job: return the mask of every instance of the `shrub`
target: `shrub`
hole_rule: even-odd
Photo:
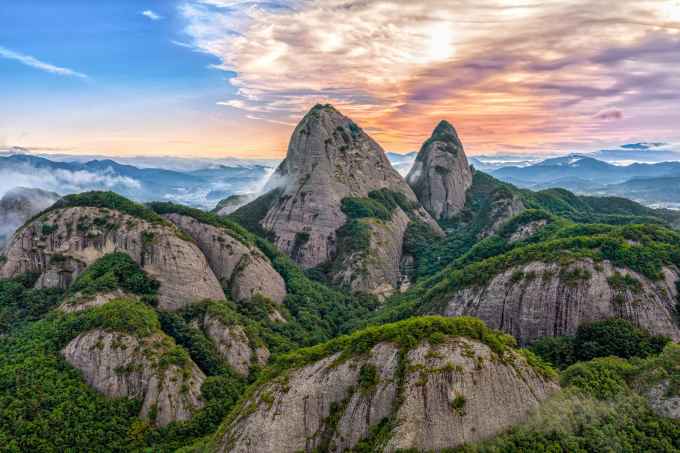
[[[561,386],[573,386],[598,399],[609,399],[613,398],[619,394],[628,390],[626,383],[625,377],[633,371],[634,367],[625,360],[613,357],[595,359],[589,362],[576,363],[568,368],[562,373],[561,380]]]
[[[156,294],[160,285],[158,281],[148,276],[127,254],[120,252],[115,252],[103,256],[87,268],[76,280],[69,289],[70,294],[80,293],[89,297],[97,293],[113,291],[117,289],[143,296],[152,296]]]

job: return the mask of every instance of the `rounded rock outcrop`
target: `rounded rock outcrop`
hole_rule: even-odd
[[[674,319],[677,294],[676,282],[680,279],[680,272],[672,266],[663,268],[663,279],[655,281],[631,270],[616,267],[607,261],[596,263],[589,259],[582,259],[565,266],[559,263],[533,262],[511,268],[499,273],[485,284],[461,289],[449,296],[441,314],[448,316],[476,316],[492,327],[513,335],[523,345],[545,336],[573,335],[581,324],[613,318],[623,318],[655,335],[665,335],[676,341],[680,340],[680,331]]]
[[[355,447],[361,441],[370,442],[374,451],[392,452],[405,449],[440,450],[491,437],[526,419],[532,409],[559,389],[549,369],[535,369],[524,355],[510,347],[509,338],[486,329],[481,322],[469,319],[418,318],[352,336],[341,350],[319,357],[317,351],[311,352],[317,358],[309,363],[280,373],[258,387],[242,402],[240,411],[219,431],[212,446],[213,451],[243,453],[272,453],[296,451],[323,451],[340,452]],[[418,336],[432,327],[432,322],[445,328],[417,341]],[[375,430],[380,430],[379,440],[370,436]],[[299,354],[289,360],[300,361]],[[461,335],[452,334],[460,327]],[[329,350],[335,349],[332,341]]]
[[[271,261],[254,246],[247,245],[227,233],[224,229],[204,223],[189,216],[173,213],[163,215],[164,217],[176,225],[193,239],[206,257],[211,268],[224,287],[228,289],[232,299],[238,302],[248,300],[257,294],[261,294],[278,304],[282,303],[286,295],[286,287],[283,279],[272,266]]]
[[[91,264],[104,255],[114,252],[125,252],[148,274],[160,282],[158,297],[158,308],[165,310],[176,310],[192,303],[207,299],[221,300],[225,298],[222,288],[199,248],[184,236],[170,223],[153,222],[112,209],[84,206],[51,210],[27,224],[16,232],[6,249],[6,260],[0,269],[0,278],[11,278],[26,272],[39,273],[37,287],[55,287],[66,288]]]

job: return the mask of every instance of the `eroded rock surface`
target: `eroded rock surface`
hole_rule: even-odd
[[[654,334],[668,336],[676,341],[680,340],[680,331],[673,319],[677,293],[676,284],[679,274],[677,269],[665,267],[663,280],[653,281],[638,273],[625,269],[616,268],[609,262],[597,263],[583,259],[564,267],[557,263],[534,262],[502,271],[489,282],[481,286],[465,288],[453,294],[441,312],[448,316],[468,315],[480,318],[491,328],[502,330],[516,337],[523,345],[544,336],[573,335],[580,324],[612,318],[626,319]],[[627,285],[617,283],[617,276],[628,275],[638,282]]]
[[[313,267],[333,259],[336,252],[336,231],[348,220],[341,209],[341,200],[346,197],[366,197],[372,190],[387,189],[401,193],[414,203],[417,198],[406,182],[391,166],[381,147],[351,120],[329,105],[317,105],[307,114],[296,128],[291,138],[286,158],[279,166],[268,185],[270,189],[278,188],[280,192],[260,221],[261,227],[272,235],[276,245],[305,268]],[[441,230],[424,210],[420,215],[436,229]]]
[[[203,328],[207,335],[214,343],[218,351],[235,371],[244,376],[248,375],[252,365],[265,365],[270,355],[269,351],[265,345],[256,345],[249,339],[243,326],[236,324],[226,325],[216,317],[206,314],[203,323]]]
[[[442,120],[435,129],[430,137],[422,146],[406,179],[425,209],[436,219],[448,219],[454,216],[464,207],[466,199],[466,192],[472,183],[472,171],[467,160],[462,144],[455,130],[451,124]]]
[[[228,289],[233,300],[238,301],[248,300],[258,293],[277,303],[282,303],[286,294],[286,287],[283,279],[272,266],[270,261],[256,247],[246,245],[230,235],[223,229],[203,223],[191,217],[178,214],[166,214],[165,217],[176,225],[191,237],[205,255],[210,266],[224,287]]]
[[[405,233],[410,221],[406,213],[401,208],[396,208],[388,222],[373,218],[361,219],[370,228],[370,243],[367,250],[359,251],[340,257],[341,262],[336,264],[339,271],[332,274],[332,281],[352,292],[361,292],[374,294],[380,297],[387,297],[399,287],[402,276],[401,272],[402,246]]]
[[[147,419],[154,417],[151,421],[158,426],[164,426],[173,421],[190,419],[194,411],[204,406],[199,392],[206,375],[190,360],[182,366],[175,364],[162,365],[161,357],[173,343],[169,338],[162,334],[156,334],[142,339],[122,333],[106,331],[98,329],[81,334],[64,347],[62,354],[68,363],[81,371],[86,382],[99,392],[111,398],[128,398],[139,399],[143,401],[139,417]]]
[[[522,356],[510,351],[502,358],[480,342],[454,337],[436,345],[423,343],[402,357],[397,346],[389,343],[379,343],[365,355],[343,360],[336,354],[282,376],[259,388],[245,405],[241,415],[230,424],[216,443],[217,452],[260,453],[301,451],[310,452],[317,450],[339,452],[353,447],[384,419],[392,417],[394,428],[378,451],[392,452],[398,449],[437,450],[491,437],[524,420],[531,409],[558,389],[557,384],[528,365]]]
[[[0,269],[0,278],[10,278],[25,272],[35,272],[40,274],[37,286],[67,288],[86,267],[108,253],[125,252],[146,272],[161,283],[158,296],[158,307],[165,310],[176,310],[194,302],[208,299],[221,300],[225,298],[222,288],[201,251],[195,244],[182,238],[174,226],[149,222],[114,210],[88,207],[70,207],[49,212],[15,233],[6,250],[6,262]]]

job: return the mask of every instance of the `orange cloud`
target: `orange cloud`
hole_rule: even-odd
[[[313,0],[253,2],[218,0],[196,0],[185,3],[181,10],[187,22],[186,31],[196,49],[220,57],[218,68],[237,73],[229,82],[239,89],[236,98],[219,100],[226,108],[241,110],[242,116],[263,121],[263,130],[274,125],[294,124],[313,103],[330,101],[361,124],[389,150],[411,150],[417,148],[439,119],[446,118],[455,123],[469,149],[480,152],[520,149],[551,150],[566,143],[585,146],[604,140],[616,140],[643,132],[654,138],[676,139],[678,132],[655,117],[680,119],[676,108],[679,89],[680,11],[676,0],[620,0],[616,2],[512,0],[425,1],[389,0]],[[624,108],[628,114],[615,127],[607,121],[592,121],[597,114]]]

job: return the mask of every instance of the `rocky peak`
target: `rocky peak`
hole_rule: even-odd
[[[333,259],[336,254],[336,231],[346,223],[347,219],[341,208],[343,198],[351,197],[366,197],[372,191],[385,189],[402,194],[408,200],[416,202],[416,196],[400,175],[391,166],[382,148],[355,123],[330,105],[317,105],[306,114],[292,134],[286,158],[277,169],[268,185],[269,189],[279,189],[275,197],[263,196],[242,208],[240,212],[263,212],[258,220],[261,228],[272,237],[276,245],[304,267],[313,267]],[[426,212],[422,212],[428,222],[435,224]]]
[[[426,210],[434,217],[438,219],[448,219],[455,215],[464,207],[467,189],[472,185],[472,173],[461,142],[454,127],[444,119],[437,126],[430,137],[423,145],[410,172],[407,177],[407,181]]]

